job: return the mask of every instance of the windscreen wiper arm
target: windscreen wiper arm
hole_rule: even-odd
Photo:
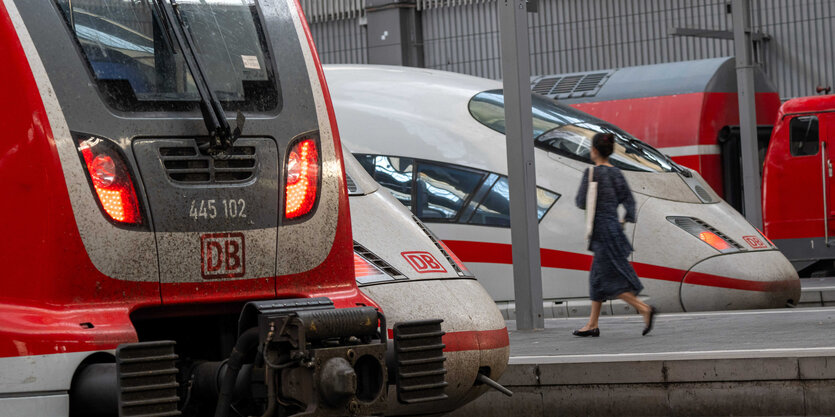
[[[163,25],[172,35],[183,54],[183,58],[194,80],[200,99],[200,108],[209,136],[209,143],[199,147],[208,147],[208,153],[212,154],[219,153],[231,148],[236,139],[240,136],[245,120],[244,116],[239,110],[237,116],[237,125],[233,132],[226,119],[226,115],[216,95],[210,86],[195,51],[195,45],[190,33],[176,6],[176,0],[154,0],[154,4],[158,13],[163,20]]]

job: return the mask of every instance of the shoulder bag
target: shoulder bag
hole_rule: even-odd
[[[597,189],[598,183],[593,180],[593,165],[589,170],[587,191],[586,198],[586,240],[590,241],[592,237],[594,225],[594,220],[596,208]]]

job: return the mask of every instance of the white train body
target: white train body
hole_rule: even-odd
[[[615,156],[635,196],[638,221],[625,227],[635,249],[630,259],[646,287],[642,295],[665,312],[783,307],[797,303],[800,293],[798,276],[786,258],[736,211],[713,192],[697,173],[677,166],[661,154],[613,126],[585,114],[537,96],[533,98],[535,118],[551,111],[567,123],[542,135],[555,138],[549,146],[536,148],[536,167],[540,201],[540,235],[545,316],[585,315],[588,292],[588,272],[592,258],[584,239],[584,212],[575,206],[575,196],[584,171],[590,164],[580,155],[594,129],[616,131],[622,139]],[[506,184],[507,166],[501,107],[501,82],[433,70],[377,66],[325,66],[342,140],[366,166],[399,199],[462,259],[497,303],[512,317],[514,295],[510,242]],[[603,313],[629,313],[626,305],[612,302]],[[534,132],[548,128],[547,114],[534,122]],[[575,153],[553,147],[572,146]]]
[[[385,313],[390,339],[397,322],[444,317],[442,323],[446,376],[446,399],[427,403],[403,404],[398,399],[395,385],[389,388],[387,415],[424,415],[451,411],[476,398],[488,389],[486,385],[475,385],[479,372],[494,380],[498,380],[506,368],[509,356],[509,339],[504,318],[490,296],[470,272],[401,204],[370,177],[346,148],[343,153],[348,183],[349,199],[352,216],[352,231],[355,244],[355,269],[359,288],[375,300]]]

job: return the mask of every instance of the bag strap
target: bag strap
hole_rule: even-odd
[[[594,166],[593,166],[589,168],[589,175],[588,180],[589,186],[593,181],[593,172]]]

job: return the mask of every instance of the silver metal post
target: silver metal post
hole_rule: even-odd
[[[527,5],[525,0],[499,0],[501,48],[506,127],[507,158],[510,201],[511,231],[517,330],[543,329],[544,324],[538,224],[536,206],[536,186],[530,84],[530,58],[527,17]]]
[[[740,138],[742,162],[743,201],[744,215],[751,224],[758,228],[762,228],[761,191],[760,165],[758,147],[756,111],[752,34],[749,0],[732,0],[733,29],[736,60],[736,65],[740,122]]]

